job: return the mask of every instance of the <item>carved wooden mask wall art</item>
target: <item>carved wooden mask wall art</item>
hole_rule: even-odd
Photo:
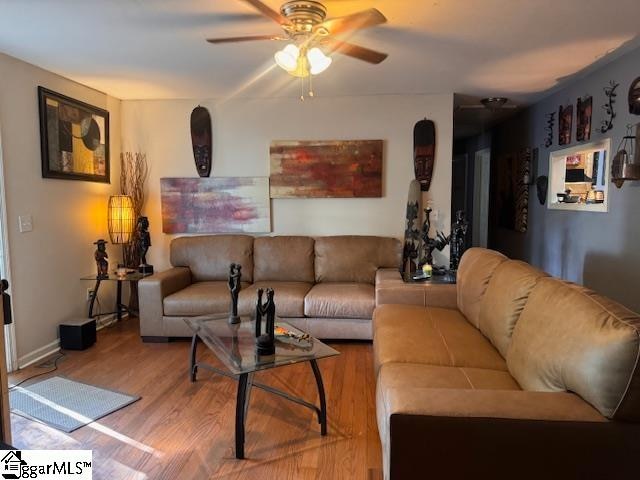
[[[630,113],[636,115],[640,115],[640,76],[632,82],[630,87],[628,96],[629,110]]]

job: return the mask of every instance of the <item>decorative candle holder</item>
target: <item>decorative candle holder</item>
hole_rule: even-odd
[[[424,264],[422,268],[423,273],[426,278],[431,278],[433,273],[433,269],[432,265],[428,264]]]

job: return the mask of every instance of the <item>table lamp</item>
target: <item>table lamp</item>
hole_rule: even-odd
[[[109,198],[108,209],[108,228],[110,239],[112,244],[129,244],[132,240],[136,221],[132,198],[128,195],[114,195]]]

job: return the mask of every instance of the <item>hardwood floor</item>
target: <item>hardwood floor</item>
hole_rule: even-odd
[[[314,414],[307,409],[258,389],[253,389],[246,428],[245,460],[236,460],[233,451],[236,381],[202,370],[195,385],[188,381],[188,341],[165,344],[143,344],[138,335],[138,320],[132,317],[99,332],[96,345],[84,352],[67,351],[55,374],[143,397],[139,401],[69,434],[12,414],[11,418],[14,446],[26,449],[93,449],[95,479],[280,479],[381,479],[381,453],[375,417],[375,384],[371,344],[355,343],[332,344],[342,355],[318,361],[326,388],[328,411],[328,436],[322,437]],[[257,373],[256,380],[317,402],[317,392],[311,368],[305,363]],[[41,371],[33,366],[10,376],[11,384]],[[220,362],[204,347],[199,347],[199,358],[222,368]]]

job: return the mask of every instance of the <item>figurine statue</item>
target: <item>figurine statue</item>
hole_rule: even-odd
[[[468,222],[465,217],[465,213],[462,209],[456,212],[456,221],[452,227],[452,231],[450,239],[451,248],[450,257],[450,270],[455,271],[457,270],[460,260],[465,250],[466,242],[466,235],[468,228]]]
[[[256,342],[258,355],[271,355],[275,354],[275,313],[274,290],[270,288],[266,289],[267,301],[262,305],[262,299],[263,289],[258,289],[258,301],[256,309],[257,314],[256,321]],[[261,318],[266,315],[265,334],[261,333]]]
[[[257,291],[258,300],[256,305],[255,326],[255,337],[258,338],[261,334],[261,325],[263,313],[263,307],[262,298],[264,291],[261,287]]]
[[[230,264],[230,270],[228,282],[231,298],[231,304],[229,318],[229,323],[233,324],[240,323],[240,318],[238,314],[238,297],[241,286],[241,265],[234,263]]]
[[[449,242],[449,237],[445,237],[443,233],[439,231],[436,231],[436,237],[432,239],[429,235],[431,226],[430,215],[433,209],[429,208],[424,209],[425,215],[422,231],[422,246],[424,253],[419,265],[433,265],[433,253],[434,249],[438,249],[438,251],[442,251]]]
[[[151,239],[149,231],[149,222],[147,216],[142,216],[138,218],[137,227],[138,248],[141,261],[138,269],[140,273],[147,274],[153,274],[153,266],[148,264],[146,260],[146,255],[151,244]]]
[[[412,273],[416,271],[418,265],[420,233],[418,226],[419,220],[419,205],[417,201],[412,203],[408,203],[406,209],[406,218],[405,241],[403,249],[403,260],[402,271],[405,272]]]
[[[106,246],[107,242],[103,239],[99,239],[93,244],[98,246],[94,254],[95,259],[97,267],[97,278],[106,278],[109,276],[109,272],[108,255],[106,251]]]

